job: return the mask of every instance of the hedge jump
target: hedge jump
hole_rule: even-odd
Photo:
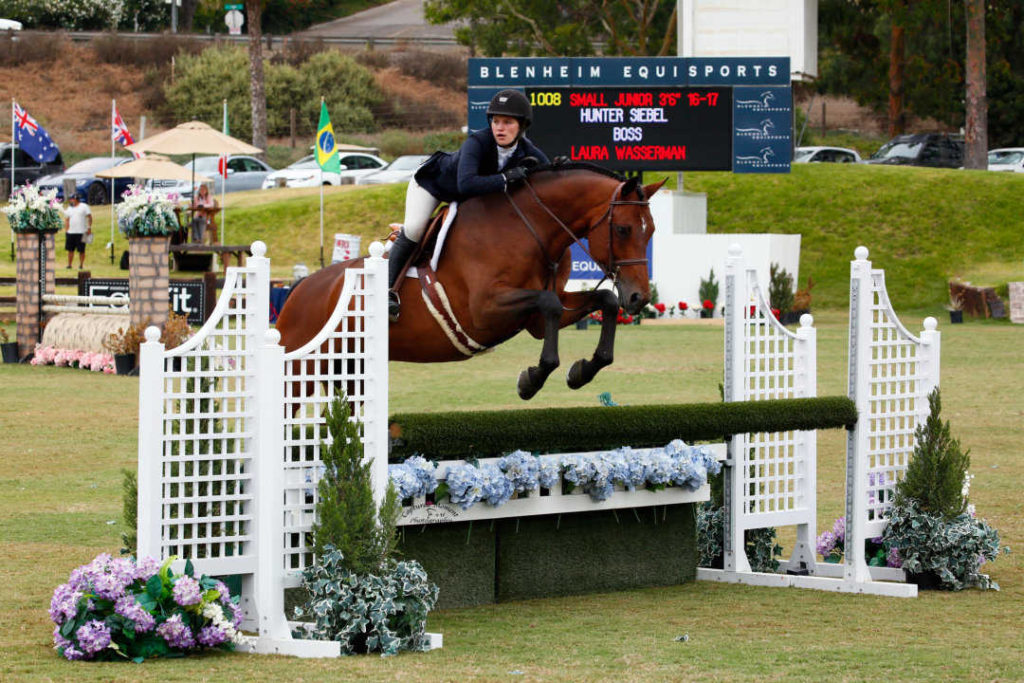
[[[554,408],[541,410],[475,411],[451,413],[398,413],[391,417],[392,444],[390,460],[398,461],[415,454],[436,460],[493,457],[518,450],[542,453],[561,453],[615,449],[627,444],[636,448],[662,446],[676,438],[688,443],[723,440],[735,434],[842,428],[852,429],[858,419],[854,401],[844,396],[816,397],[723,403],[632,406],[589,408]]]

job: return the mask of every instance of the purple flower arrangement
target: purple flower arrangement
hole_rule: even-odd
[[[176,656],[205,648],[232,649],[241,638],[238,628],[242,616],[241,609],[222,582],[204,575],[196,579],[190,562],[186,563],[183,574],[174,574],[171,570],[172,556],[161,565],[150,557],[138,561],[101,554],[91,562],[72,571],[68,582],[56,587],[48,613],[55,626],[53,634],[56,650],[68,660],[130,660],[138,662],[150,657]]]
[[[816,551],[829,563],[838,563],[842,561],[845,550],[846,522],[845,516],[836,519],[831,530],[827,530],[816,538]],[[870,566],[884,566],[899,568],[902,564],[896,547],[891,547],[883,541],[882,537],[865,540],[865,558]]]

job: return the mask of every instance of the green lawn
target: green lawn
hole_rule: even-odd
[[[810,276],[816,284],[812,291],[814,308],[841,308],[847,305],[849,264],[857,245],[868,246],[874,266],[886,269],[892,298],[912,307],[938,306],[947,300],[946,282],[956,277],[1005,292],[1007,281],[1024,280],[1024,244],[1020,206],[1024,178],[1017,174],[914,168],[851,166],[835,164],[799,164],[789,174],[775,175],[715,173],[685,173],[685,189],[708,194],[708,231],[714,233],[801,233],[801,287]],[[258,191],[226,195],[227,243],[248,244],[259,238],[267,243],[275,277],[290,277],[294,263],[303,262],[314,270],[319,264],[319,194],[317,188]],[[325,189],[325,257],[330,260],[333,233],[350,233],[362,236],[364,254],[370,241],[387,236],[389,223],[402,221],[405,185],[361,187],[347,186]],[[95,207],[94,220],[98,236],[88,255],[87,267],[99,276],[123,276],[102,252],[110,234],[110,207]],[[13,276],[15,263],[0,253],[0,276]],[[119,233],[115,234],[115,253],[119,257],[126,245]],[[675,184],[676,174],[648,174],[648,181],[669,175],[669,188]],[[65,255],[58,245],[58,265]]]
[[[428,654],[301,661],[282,657],[223,654],[134,665],[66,663],[52,651],[46,610],[52,590],[76,566],[102,551],[117,552],[120,532],[120,469],[132,466],[136,457],[138,380],[66,369],[0,365],[0,432],[4,437],[0,450],[0,573],[5,577],[0,597],[0,679],[151,680],[318,680],[323,679],[484,680],[733,680],[751,678],[781,680],[1016,680],[1024,675],[1020,618],[1024,604],[1024,568],[1019,553],[1001,557],[990,569],[1002,592],[925,593],[913,600],[699,583],[675,587],[521,602],[431,613],[428,628],[445,634],[445,648]],[[991,321],[952,326],[941,320],[943,414],[972,456],[972,501],[1015,550],[1024,542],[1024,463],[1019,456],[1024,436],[1024,327]],[[588,387],[573,393],[564,386],[564,370],[596,343],[596,330],[562,332],[562,367],[529,406],[598,405],[597,394],[607,390],[619,404],[717,401],[722,372],[722,328],[718,326],[647,326],[620,328],[615,362]],[[521,335],[484,358],[462,363],[431,365],[391,364],[391,411],[490,409],[522,406],[514,391],[516,373],[539,355],[539,343]],[[817,311],[819,395],[845,393],[846,329],[844,311]],[[845,434],[830,430],[819,435],[819,526],[824,530],[842,511]],[[908,310],[893,296],[907,328],[919,332],[923,316],[941,313],[938,308]]]

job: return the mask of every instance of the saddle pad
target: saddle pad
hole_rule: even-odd
[[[430,260],[430,270],[436,270],[438,265],[440,256],[450,228],[455,218],[458,206],[458,202],[453,202],[448,205],[448,210],[435,242],[433,253]],[[405,277],[419,279],[420,275],[418,269],[414,266],[410,266],[406,272]]]

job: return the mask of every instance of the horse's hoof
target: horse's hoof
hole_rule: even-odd
[[[569,388],[575,390],[580,388],[588,383],[592,377],[588,378],[585,377],[585,359],[579,359],[571,366],[567,374],[567,384]]]
[[[526,369],[521,372],[518,378],[517,385],[518,396],[523,400],[529,400],[536,394],[540,387],[535,385],[530,376],[529,369]]]

